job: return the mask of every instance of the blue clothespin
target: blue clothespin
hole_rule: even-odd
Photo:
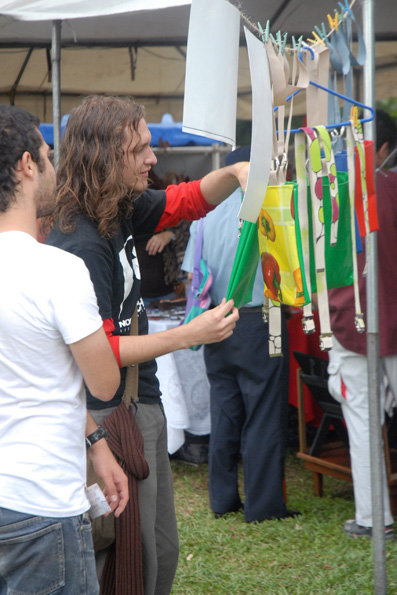
[[[346,12],[350,17],[353,16],[351,9],[349,5],[348,0],[345,0],[345,4],[341,3],[343,2],[338,2],[339,5],[342,11],[342,17]]]

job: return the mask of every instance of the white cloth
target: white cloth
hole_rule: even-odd
[[[371,473],[370,454],[369,408],[368,399],[368,369],[366,356],[355,353],[344,348],[334,336],[334,345],[329,354],[329,363],[328,370],[329,374],[328,387],[331,394],[341,405],[348,432],[350,449],[355,505],[355,520],[360,526],[372,527]],[[391,513],[384,458],[383,456],[383,484],[384,506],[384,519],[385,525],[390,525],[394,522]],[[381,359],[381,378],[386,370],[390,371],[389,383],[396,382],[397,378],[397,355]],[[384,415],[385,392],[381,389],[381,418],[383,423]],[[397,384],[392,389],[396,394]],[[384,360],[388,360],[385,367]]]
[[[29,235],[22,232],[6,232],[0,234],[0,277],[2,281],[0,296],[0,440],[1,447],[0,466],[0,506],[23,513],[54,517],[74,516],[87,510],[89,506],[84,492],[86,468],[85,442],[86,402],[82,376],[67,344],[76,342],[95,332],[102,324],[88,270],[80,259],[56,248],[40,244]]]
[[[184,430],[196,435],[205,435],[210,433],[209,386],[203,356],[203,349],[196,351],[188,349],[183,349],[162,356],[156,359],[158,368],[157,373],[162,394],[162,400],[167,420],[168,451],[171,455],[176,452],[185,442]],[[178,325],[180,321],[166,320],[149,320],[149,332],[154,333],[170,329]]]

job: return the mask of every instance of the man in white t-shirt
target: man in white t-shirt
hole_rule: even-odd
[[[86,473],[85,436],[97,431],[98,427],[90,416],[86,417],[86,403],[83,379],[91,392],[104,402],[112,398],[121,380],[118,366],[104,331],[89,273],[82,260],[64,251],[38,243],[36,239],[36,218],[50,214],[54,208],[55,172],[49,158],[49,148],[38,129],[38,120],[28,112],[11,106],[0,106],[0,318],[0,593],[61,593],[71,595],[99,593],[90,524],[86,513],[90,506],[85,493]],[[92,440],[91,452],[94,468],[105,482],[106,496],[117,517],[123,511],[128,499],[127,479],[103,439]]]

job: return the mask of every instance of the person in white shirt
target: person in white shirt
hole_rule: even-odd
[[[81,259],[56,248],[38,243],[36,239],[36,218],[52,213],[55,200],[55,172],[50,160],[50,151],[38,128],[39,121],[26,111],[10,106],[0,106],[0,277],[3,281],[0,296],[0,567],[0,593],[28,593],[97,594],[99,590],[96,574],[90,522],[87,513],[90,506],[85,493],[86,475],[86,452],[85,437],[98,429],[92,418],[86,414],[85,382],[95,396],[104,401],[111,400],[120,381],[118,366],[104,331],[89,273]],[[128,502],[127,480],[104,440],[97,440],[91,449],[94,467],[105,483],[105,494],[112,509],[118,517]]]

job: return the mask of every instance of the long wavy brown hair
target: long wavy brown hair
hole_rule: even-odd
[[[138,124],[145,115],[143,107],[126,98],[103,96],[91,96],[84,99],[80,105],[71,111],[60,148],[59,168],[57,174],[57,202],[53,220],[58,219],[61,230],[68,234],[74,230],[78,216],[82,214],[87,216],[96,223],[100,235],[110,237],[116,233],[121,220],[131,214],[133,206],[134,189],[127,186],[123,181],[124,155],[122,147],[125,137],[125,130],[128,126],[134,139],[138,133]]]

